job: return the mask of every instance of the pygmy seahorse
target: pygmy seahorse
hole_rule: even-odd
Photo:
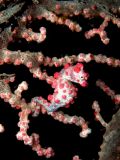
[[[56,72],[54,75],[55,80],[54,81],[52,84],[52,88],[54,88],[54,92],[53,95],[48,95],[48,101],[46,100],[42,97],[35,97],[31,100],[34,100],[32,101],[38,104],[36,105],[42,105],[48,112],[52,112],[57,110],[58,108],[66,106],[66,107],[70,105],[72,103],[74,103],[74,96],[76,99],[77,94],[77,90],[79,90],[70,82],[74,82],[79,84],[83,87],[86,87],[88,83],[87,84],[88,75],[89,77],[88,73],[84,72],[83,67],[84,67],[82,63],[77,63],[76,65],[72,66],[70,64],[66,64],[64,67],[60,72]]]

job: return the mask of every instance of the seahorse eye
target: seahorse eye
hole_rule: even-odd
[[[81,76],[81,80],[82,79],[85,77]]]

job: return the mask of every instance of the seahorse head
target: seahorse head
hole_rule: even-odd
[[[68,64],[64,66],[65,72],[64,72],[66,76],[65,78],[73,82],[78,83],[83,87],[86,87],[88,83],[87,84],[87,80],[89,76],[89,74],[85,72],[83,68],[84,68],[84,65],[81,63],[77,63],[76,65],[72,66]]]
[[[89,76],[89,74],[85,72],[83,68],[84,68],[84,65],[81,63],[77,63],[76,65],[72,67],[72,73],[71,74],[74,80],[74,82],[79,83],[82,87],[86,87],[88,85],[87,80]]]

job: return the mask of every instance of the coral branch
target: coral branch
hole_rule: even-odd
[[[24,142],[24,144],[29,145],[31,146],[34,151],[36,151],[39,156],[43,156],[43,155],[47,158],[49,158],[54,155],[54,153],[51,147],[49,147],[46,149],[42,148],[39,142],[39,135],[34,133],[30,136],[28,136],[27,131],[28,127],[29,129],[28,122],[29,124],[28,116],[31,112],[31,110],[26,108],[27,109],[23,109],[19,114],[20,119],[18,125],[20,127],[20,131],[18,132],[16,136],[18,140],[23,140]]]
[[[102,89],[108,96],[110,96],[112,100],[113,100],[115,104],[120,104],[120,95],[115,93],[115,91],[110,89],[111,88],[107,86],[102,80],[98,80],[97,82],[96,80],[96,85]]]
[[[7,22],[9,19],[10,18],[18,12],[19,12],[24,4],[25,3],[21,3],[19,4],[18,4],[14,6],[9,6],[9,8],[4,11],[1,11],[0,14],[0,18],[1,16],[0,20],[0,24]]]
[[[88,128],[87,122],[83,119],[85,118],[74,116],[70,116],[66,114],[65,114],[62,112],[55,112],[51,113],[47,113],[50,115],[56,120],[57,120],[66,124],[76,124],[74,125],[79,126],[83,129],[82,130],[79,135],[80,135],[80,137],[84,138],[88,136],[91,132],[91,130],[92,129]]]
[[[94,108],[94,112],[96,120],[97,120],[103,125],[101,126],[107,127],[108,124],[105,122],[100,113],[100,107],[97,101],[94,101],[92,107],[93,110]]]

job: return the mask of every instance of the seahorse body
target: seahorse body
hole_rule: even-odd
[[[52,85],[52,88],[55,88],[53,95],[49,95],[48,98],[49,102],[43,98],[41,97],[34,97],[33,100],[38,105],[42,105],[48,112],[52,112],[57,110],[58,108],[62,107],[67,106],[72,103],[74,102],[74,97],[78,96],[77,95],[77,89],[71,82],[79,83],[81,86],[86,87],[87,85],[88,74],[84,72],[83,68],[83,64],[79,63],[78,62],[75,66],[71,66],[68,64],[64,66],[64,70],[63,68],[59,73],[58,76],[55,80]]]

